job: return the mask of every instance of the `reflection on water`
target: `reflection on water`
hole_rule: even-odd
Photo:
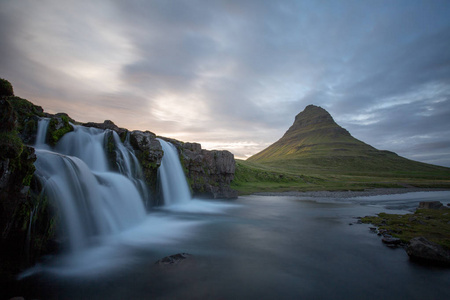
[[[141,225],[120,234],[103,238],[95,247],[78,255],[54,258],[47,263],[37,267],[22,280],[24,294],[42,299],[283,299],[450,299],[450,292],[447,287],[450,280],[450,271],[427,268],[410,263],[404,249],[390,249],[382,245],[379,237],[370,233],[366,224],[348,226],[359,216],[371,215],[384,211],[395,213],[407,213],[411,207],[416,207],[419,201],[438,200],[447,204],[450,199],[450,192],[428,192],[422,193],[341,199],[316,199],[312,198],[248,196],[231,202],[193,200],[190,204],[154,210]],[[155,266],[155,261],[162,257],[181,252],[191,253],[193,257],[179,265],[165,267]]]

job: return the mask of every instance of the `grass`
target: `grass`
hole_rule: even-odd
[[[419,209],[413,214],[408,214],[402,215],[381,213],[376,216],[366,216],[360,220],[364,223],[374,224],[379,230],[387,230],[391,235],[400,239],[405,243],[416,237],[424,237],[429,240],[445,247],[450,248],[450,209],[437,210],[431,209]]]
[[[310,191],[329,190],[337,191],[342,190],[350,190],[355,191],[373,188],[402,188],[406,187],[437,188],[450,188],[450,173],[447,168],[433,172],[424,170],[410,173],[406,171],[402,172],[395,170],[391,171],[387,170],[383,172],[366,170],[367,171],[357,171],[343,168],[321,167],[311,164],[300,164],[288,161],[279,161],[278,164],[264,164],[248,161],[240,160],[236,160],[236,168],[235,177],[230,186],[242,195],[258,192]]]

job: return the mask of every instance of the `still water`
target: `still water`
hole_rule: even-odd
[[[446,204],[450,201],[450,192],[426,192],[345,199],[272,196],[247,196],[231,202],[193,200],[188,204],[152,211],[141,225],[120,234],[103,238],[87,251],[75,255],[57,257],[22,274],[23,296],[27,295],[39,299],[450,299],[450,270],[425,267],[410,262],[404,250],[385,247],[378,236],[369,232],[369,225],[356,224],[356,217],[376,214],[380,212],[407,213],[422,201],[438,200]],[[182,252],[191,253],[191,257],[176,265],[161,266],[154,263],[160,258]]]

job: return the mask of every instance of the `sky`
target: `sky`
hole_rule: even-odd
[[[119,126],[132,130],[148,130],[160,135],[184,141],[201,143],[204,149],[228,149],[238,158],[244,159],[262,150],[279,139],[292,124],[296,115],[311,103],[325,108],[340,126],[344,127],[355,137],[381,150],[390,150],[410,159],[450,167],[450,1],[428,0],[284,1],[268,0],[208,1],[82,0],[0,0],[0,77],[11,81],[17,96],[28,99],[50,113],[65,112],[79,122],[111,120]]]

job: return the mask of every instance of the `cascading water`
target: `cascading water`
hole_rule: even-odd
[[[40,149],[49,149],[48,145],[46,143],[46,137],[49,124],[50,123],[50,119],[48,118],[42,118],[39,122],[38,129],[36,137],[35,148]]]
[[[37,176],[43,184],[43,192],[52,202],[56,204],[62,216],[65,231],[68,236],[70,249],[75,252],[84,248],[90,244],[94,238],[104,236],[121,231],[142,221],[145,216],[144,203],[136,183],[140,186],[144,183],[140,179],[133,176],[139,173],[133,163],[138,165],[131,151],[127,151],[116,134],[114,140],[117,150],[122,153],[122,159],[118,159],[119,168],[124,174],[112,172],[108,165],[108,160],[104,147],[106,136],[112,132],[98,129],[79,126],[74,126],[74,131],[66,134],[58,143],[53,150],[45,144],[45,131],[43,127],[48,126],[48,121],[44,119],[39,122],[38,134],[35,147],[37,158],[35,163]],[[128,178],[133,177],[133,181]]]
[[[165,205],[182,204],[188,202],[191,198],[190,192],[179,158],[177,150],[172,144],[160,139],[158,139],[162,147],[164,154],[160,167],[158,170],[158,174]]]
[[[134,154],[134,150],[132,148],[130,144],[129,139],[130,134],[128,132],[123,144],[116,132],[112,131],[114,142],[116,146],[116,161],[117,167],[120,173],[124,175],[133,182],[136,187],[139,191],[147,208],[150,206],[150,194],[146,184],[144,180],[144,176],[139,162]]]

